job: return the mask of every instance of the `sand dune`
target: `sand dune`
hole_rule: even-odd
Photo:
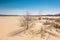
[[[60,40],[60,20],[59,22],[60,16],[50,16],[52,17],[48,16],[28,16],[30,17],[24,16],[0,16],[0,40]]]

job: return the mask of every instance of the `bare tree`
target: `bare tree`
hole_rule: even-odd
[[[28,25],[29,27],[28,22],[30,20],[29,17],[29,13],[28,11],[25,17],[24,15],[24,19],[26,19],[22,21],[21,27],[23,27],[25,28],[21,30],[21,29],[14,31],[10,33],[10,36],[14,36],[20,34],[20,33],[25,31],[28,30]]]

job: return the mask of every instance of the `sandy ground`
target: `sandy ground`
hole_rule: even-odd
[[[47,27],[51,25],[43,25],[43,23],[45,23],[47,21],[41,18],[45,18],[42,16],[42,17],[40,17],[40,19],[38,20],[39,17],[32,17],[30,18],[32,21],[29,21],[28,26],[29,26],[28,30],[24,30],[26,28],[26,25],[25,26],[21,26],[23,23],[22,22],[25,22],[23,20],[25,20],[23,16],[0,16],[0,40],[60,40],[60,36],[59,35],[60,35],[60,33],[57,32],[55,31],[56,29],[52,27],[51,29]],[[10,36],[10,34],[14,34],[14,32],[16,33],[17,31],[20,31],[23,30],[24,31],[14,36]],[[45,29],[49,32],[45,33]],[[53,36],[54,34],[57,34],[58,36]],[[48,22],[54,22],[53,20],[52,21],[48,21]],[[54,17],[54,18],[60,18],[60,17]],[[43,32],[41,32],[41,29],[43,29]],[[50,17],[50,18],[53,18],[53,17]],[[42,19],[41,21],[40,19]],[[50,30],[52,30],[51,32]],[[51,33],[52,35],[50,35]],[[56,22],[55,22],[56,23]],[[22,24],[21,23],[22,23]],[[26,24],[26,23],[25,24]],[[58,23],[57,23],[58,24]],[[59,24],[60,25],[60,24]],[[48,28],[48,29],[47,29]],[[41,32],[41,33],[40,32]]]

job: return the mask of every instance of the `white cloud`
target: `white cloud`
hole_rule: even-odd
[[[26,9],[27,10],[23,9],[2,9],[1,11],[0,9],[0,14],[9,15],[26,15],[27,11],[31,14],[29,15],[39,15],[37,14],[42,15],[51,14],[55,14],[60,12],[60,10],[38,10]]]

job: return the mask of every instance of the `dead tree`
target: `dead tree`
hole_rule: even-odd
[[[29,18],[29,14],[28,11],[26,17],[24,14],[25,21],[24,19],[21,25],[21,26],[25,28],[21,30],[21,29],[11,32],[9,36],[15,36],[27,30],[28,30],[28,25],[29,27],[28,23],[30,22],[27,21],[31,20]]]

